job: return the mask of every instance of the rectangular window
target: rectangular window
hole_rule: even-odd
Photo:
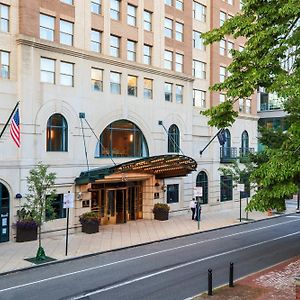
[[[235,49],[234,48],[234,43],[229,41],[227,43],[227,54],[229,58],[232,58],[232,55],[231,50]]]
[[[201,90],[198,90],[194,89],[193,92],[193,106],[204,108],[206,107],[206,92]]]
[[[153,81],[152,79],[144,78],[144,98],[147,99],[153,99]]]
[[[239,6],[241,11],[243,8],[243,0],[240,0],[240,5]]]
[[[152,47],[148,45],[145,44],[143,48],[143,53],[144,51],[143,58],[143,63],[149,65],[151,65],[151,59]]]
[[[219,43],[220,45],[219,54],[225,56],[226,52],[226,42],[223,38],[222,41],[221,39]]]
[[[174,86],[170,83],[165,83],[164,89],[165,91],[165,101],[173,102],[172,101],[172,88]]]
[[[233,188],[232,183],[232,176],[221,176],[220,181],[221,181],[220,186],[220,194],[221,202],[226,201],[234,200],[233,199],[232,195],[233,197],[232,188]]]
[[[227,2],[228,4],[233,5],[233,0],[228,0]]]
[[[66,86],[74,86],[74,64],[72,63],[65,62],[61,61],[60,66],[60,84]]]
[[[97,14],[101,14],[101,0],[92,0],[91,3],[91,12]]]
[[[40,62],[40,81],[42,82],[55,84],[55,60],[53,59],[45,58],[41,57]]]
[[[176,85],[176,103],[183,103],[183,86],[181,85]]]
[[[225,81],[226,77],[226,67],[220,66],[219,71],[219,80],[221,83]]]
[[[120,57],[120,38],[116,36],[112,35],[110,37],[110,55],[114,57]]]
[[[152,13],[145,10],[144,11],[144,30],[148,31],[152,31]]]
[[[95,68],[91,68],[91,82],[92,90],[95,91],[103,91],[103,70],[101,69]]]
[[[57,194],[55,198],[51,201],[51,207],[52,207],[51,211],[53,214],[53,216],[50,216],[50,212],[49,210],[47,211],[46,209],[45,218],[46,216],[46,221],[49,220],[54,219],[52,218],[57,219],[66,218],[66,210],[67,209],[63,208],[63,202],[64,194]]]
[[[5,32],[9,32],[9,6],[2,4],[0,4],[0,31]]]
[[[246,99],[245,104],[245,111],[247,114],[251,114],[251,99]]]
[[[179,201],[179,184],[171,184],[167,185],[167,203],[178,203]]]
[[[202,22],[206,22],[206,6],[195,1],[193,1],[193,17],[194,19]]]
[[[241,98],[239,100],[239,112],[244,112],[244,100],[245,99]]]
[[[175,0],[175,8],[182,11],[183,9],[183,0]]]
[[[51,41],[54,41],[54,28],[55,18],[47,15],[41,14],[40,15],[40,38],[43,39]]]
[[[226,19],[226,13],[222,11],[220,11],[220,27],[225,23]]]
[[[96,30],[92,29],[91,32],[91,50],[95,52],[99,52],[100,54],[101,50],[101,32],[100,32]]]
[[[136,12],[137,10],[135,6],[128,4],[127,7],[127,24],[132,26],[136,26],[136,14],[137,14]]]
[[[62,2],[66,4],[73,5],[73,0],[59,0]]]
[[[176,22],[175,23],[175,38],[177,41],[181,41],[182,43],[183,39],[183,35],[184,25],[182,23]]]
[[[166,0],[164,1],[165,5],[167,5],[172,6],[173,4],[173,0]]]
[[[201,32],[195,31],[193,31],[193,47],[196,49],[205,50],[205,47],[203,39],[201,36]]]
[[[164,52],[164,67],[169,70],[172,70],[173,66],[173,52],[166,50]]]
[[[111,93],[116,94],[121,94],[121,74],[116,72],[110,72],[110,89]]]
[[[5,51],[0,50],[0,78],[5,79],[9,79],[10,77],[10,53]]]
[[[178,72],[183,72],[183,64],[184,56],[182,54],[176,53],[175,58],[176,56],[175,70]]]
[[[173,30],[172,26],[173,22],[171,19],[165,18],[164,24],[165,26],[165,37],[172,38],[173,34]]]
[[[194,60],[193,61],[193,76],[200,79],[206,79],[206,63],[200,61]]]
[[[116,20],[120,20],[120,0],[110,0],[110,15],[111,19]]]
[[[60,20],[60,43],[67,45],[73,46],[73,24],[74,23],[63,20]]]
[[[127,43],[127,59],[130,61],[136,61],[136,45],[137,43],[133,41],[128,40]]]
[[[220,103],[224,103],[226,100],[226,95],[224,94],[220,94],[219,97]]]
[[[243,46],[239,46],[239,51],[242,52],[244,51],[244,47]]]
[[[138,80],[137,76],[128,75],[128,95],[137,97],[137,78]]]

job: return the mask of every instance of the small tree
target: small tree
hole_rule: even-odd
[[[31,169],[28,178],[27,176],[28,194],[26,195],[27,203],[23,206],[30,211],[33,219],[38,225],[38,239],[39,245],[38,250],[36,256],[36,260],[44,260],[46,257],[44,250],[41,243],[41,227],[45,220],[46,211],[50,218],[53,217],[53,209],[51,203],[54,199],[56,190],[53,188],[55,182],[56,174],[52,172],[48,173],[48,166],[43,164],[40,161],[35,168]]]

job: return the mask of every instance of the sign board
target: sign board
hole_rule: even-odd
[[[202,191],[202,187],[195,187],[193,188],[194,196],[195,197],[202,197],[203,193]]]
[[[242,192],[246,191],[245,190],[245,188],[244,184],[237,184],[237,191]]]
[[[63,204],[63,208],[74,208],[74,193],[66,193],[65,195],[64,193]]]

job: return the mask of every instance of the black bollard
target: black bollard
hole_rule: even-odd
[[[211,297],[212,293],[212,269],[208,269],[208,295],[210,295]]]
[[[234,287],[233,280],[234,265],[234,263],[230,262],[230,266],[229,277],[229,287]]]

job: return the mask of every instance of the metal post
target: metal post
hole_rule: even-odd
[[[208,295],[211,296],[212,294],[212,269],[208,269]]]
[[[297,200],[297,208],[296,213],[300,213],[300,188],[298,189]]]
[[[69,208],[67,208],[67,222],[66,237],[66,243],[65,254],[67,257],[68,251],[68,240],[69,224]]]
[[[248,222],[248,210],[246,210],[246,219]],[[248,207],[248,196],[246,199],[246,204]]]
[[[197,215],[198,227],[198,231],[200,228],[200,204],[199,197],[197,197]]]
[[[242,198],[242,195],[240,191],[240,221],[241,223],[242,215],[242,206],[241,208],[242,204],[242,200],[241,202]]]
[[[233,280],[234,267],[234,263],[230,262],[230,266],[229,277],[229,287],[234,287]]]

